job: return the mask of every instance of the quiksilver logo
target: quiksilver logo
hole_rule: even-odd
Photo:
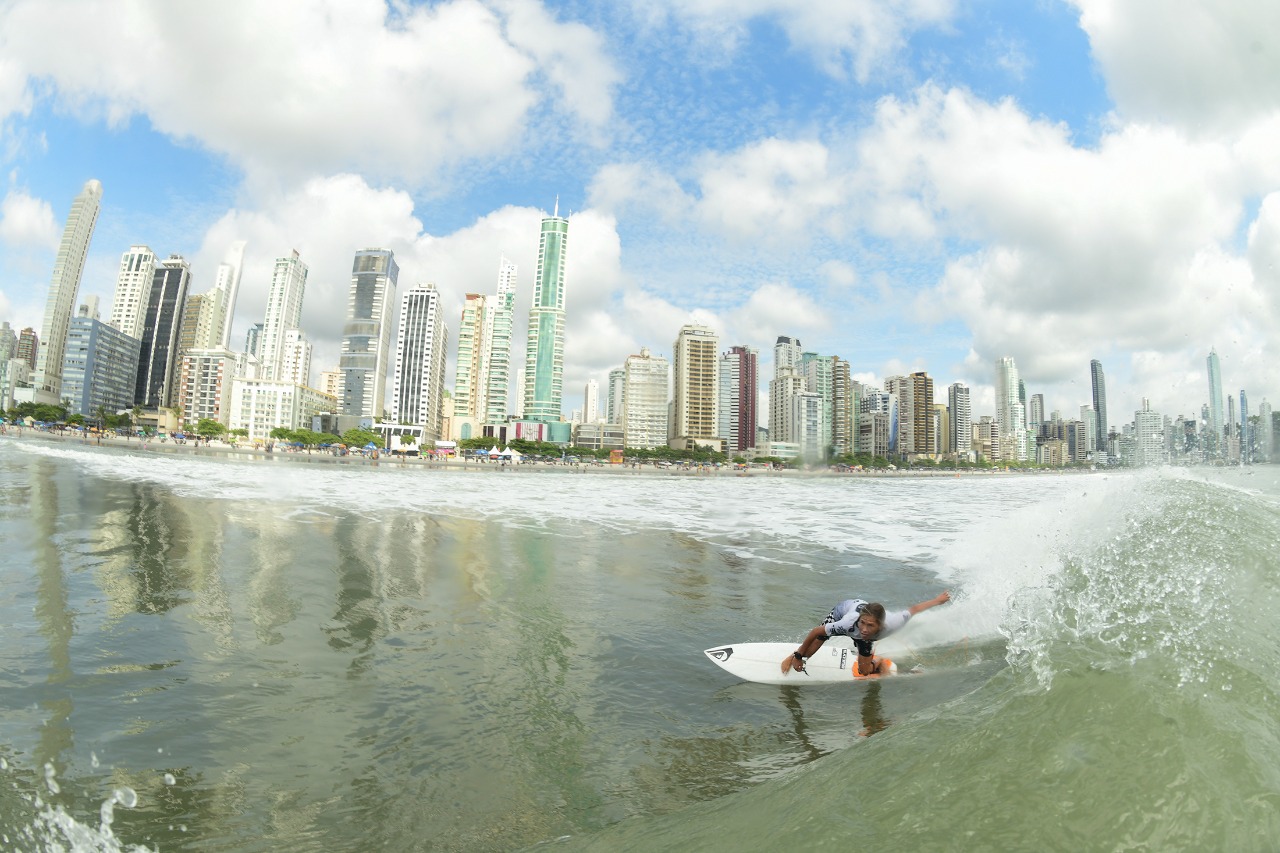
[[[705,653],[716,661],[723,662],[727,661],[733,653],[733,647],[724,647],[717,649],[709,650]]]

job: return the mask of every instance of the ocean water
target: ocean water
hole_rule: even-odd
[[[0,849],[28,851],[781,850],[835,843],[914,850],[1280,850],[1280,591],[1280,469],[884,479],[432,471],[402,466],[311,465],[110,449],[0,438]],[[854,595],[906,607],[949,588],[955,603],[924,613],[879,649],[922,673],[873,683],[800,688],[739,684],[703,657],[702,649],[735,641],[796,641],[840,599]]]

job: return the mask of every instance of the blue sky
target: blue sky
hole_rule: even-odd
[[[1226,388],[1276,402],[1280,247],[1280,50],[1256,35],[1280,30],[1280,6],[1260,0],[1221,4],[1191,0],[682,0],[613,3],[456,0],[442,3],[306,2],[197,4],[0,1],[0,319],[38,329],[62,220],[84,180],[100,179],[105,195],[81,295],[97,294],[108,312],[120,255],[136,242],[192,261],[196,293],[210,288],[217,263],[233,240],[248,241],[236,333],[261,320],[271,260],[296,248],[310,267],[303,328],[316,346],[314,370],[336,366],[352,253],[372,245],[395,249],[405,284],[432,280],[443,291],[454,326],[465,292],[492,292],[501,255],[519,263],[518,309],[527,310],[536,266],[538,219],[556,203],[571,216],[565,413],[580,404],[580,388],[644,346],[668,354],[681,323],[707,322],[730,344],[759,347],[767,376],[777,335],[799,336],[807,349],[846,358],[866,382],[908,370],[927,369],[939,390],[957,380],[975,388],[976,414],[990,413],[995,359],[1015,356],[1029,390],[1068,416],[1089,400],[1089,359],[1104,361],[1115,427],[1146,399],[1166,415],[1195,414],[1207,397],[1204,356],[1216,346]]]

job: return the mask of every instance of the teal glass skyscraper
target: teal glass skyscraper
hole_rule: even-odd
[[[526,353],[523,410],[523,417],[533,421],[552,422],[561,420],[565,310],[565,284],[564,271],[569,219],[558,217],[558,202],[553,215],[542,220],[537,272],[529,318]]]

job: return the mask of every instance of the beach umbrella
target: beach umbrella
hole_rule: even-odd
[[[364,449],[377,449],[377,445],[372,442],[368,442],[364,447]]]

